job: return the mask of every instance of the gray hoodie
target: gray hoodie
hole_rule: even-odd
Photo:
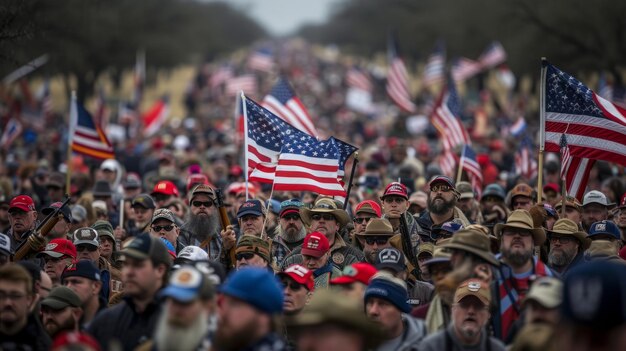
[[[417,346],[419,343],[427,334],[426,328],[423,320],[414,318],[407,314],[402,314],[403,321],[405,329],[399,339],[397,338],[390,340],[380,345],[375,351],[385,351],[390,350],[405,351],[418,350]]]

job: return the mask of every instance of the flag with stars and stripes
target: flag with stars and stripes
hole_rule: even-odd
[[[312,120],[305,106],[296,95],[286,79],[281,77],[276,84],[262,102],[262,106],[294,127],[312,136],[317,137],[318,133]]]
[[[98,159],[106,159],[115,158],[114,151],[109,141],[100,126],[95,124],[93,118],[85,108],[77,102],[75,95],[72,99],[70,111],[70,143],[72,151]]]
[[[515,159],[515,174],[520,175],[527,180],[533,179],[537,176],[538,172],[538,164],[532,153],[533,146],[532,141],[527,135],[522,140],[520,145],[514,157]]]
[[[459,98],[456,89],[455,85],[452,79],[448,79],[448,84],[442,91],[431,116],[431,122],[437,130],[444,141],[450,149],[465,144],[471,145],[470,137],[459,119],[461,110]]]
[[[426,86],[431,86],[439,83],[444,81],[445,76],[444,72],[445,66],[445,45],[443,41],[438,41],[432,54],[430,55],[424,68],[423,79],[423,84]]]
[[[586,158],[617,163],[626,167],[626,109],[607,100],[595,93],[575,78],[544,61],[545,79],[542,83],[544,96],[545,136],[545,151],[560,152],[561,134],[567,134],[567,143],[569,151],[572,157]]]
[[[471,183],[473,190],[476,195],[477,199],[481,199],[482,191],[483,177],[481,168],[477,160],[476,155],[473,149],[468,145],[464,145],[460,163],[462,164],[463,170],[467,173]]]
[[[507,58],[506,52],[500,42],[495,41],[490,44],[482,54],[479,59],[481,66],[485,68],[489,68],[494,67],[501,63],[505,62]]]
[[[416,107],[412,100],[409,89],[409,77],[404,63],[398,52],[396,40],[393,36],[390,36],[388,43],[388,55],[387,57],[389,68],[388,67],[386,89],[387,93],[394,103],[404,111],[410,113],[416,112]]]

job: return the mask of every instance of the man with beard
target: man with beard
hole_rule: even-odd
[[[620,263],[626,264],[626,262],[617,255],[622,247],[621,235],[619,229],[616,224],[611,221],[603,220],[592,224],[589,230],[588,238],[591,242],[586,254],[587,254],[588,259],[601,258],[612,260],[615,260]]]
[[[578,225],[570,219],[563,218],[556,221],[552,229],[547,231],[550,248],[548,259],[548,264],[550,268],[563,276],[572,268],[584,261],[583,253],[589,246],[589,240],[586,234],[578,229]]]
[[[225,351],[250,350],[281,351],[286,349],[285,344],[278,334],[273,319],[283,311],[284,297],[283,290],[275,277],[268,270],[250,267],[234,272],[221,287],[218,299],[218,326],[213,341],[216,350]]]
[[[36,296],[33,290],[33,279],[26,269],[14,263],[11,263],[4,266],[0,267],[0,350],[34,350],[41,351],[48,350],[51,344],[51,340],[39,322],[36,316],[30,312],[31,305],[35,303]]]
[[[450,350],[481,350],[504,351],[505,347],[500,341],[490,336],[485,327],[490,317],[489,308],[491,299],[491,295],[488,284],[481,280],[477,279],[470,279],[462,283],[456,290],[453,301],[451,322],[447,328],[427,337],[418,345],[418,349],[427,351]]]
[[[305,225],[309,226],[309,232],[320,232],[327,238],[330,245],[330,255],[332,263],[340,270],[351,264],[364,261],[364,256],[362,252],[355,248],[347,244],[339,234],[340,229],[348,223],[349,217],[346,211],[338,208],[336,203],[332,199],[326,198],[322,198],[317,200],[311,209],[304,207],[300,208],[300,215]],[[301,264],[303,260],[300,249],[296,249],[288,256],[283,261],[282,266],[283,268],[293,264]]]
[[[189,202],[190,210],[188,219],[183,225],[180,232],[179,241],[180,245],[184,247],[190,245],[200,247],[208,253],[210,260],[219,260],[222,254],[222,241],[219,232],[219,218],[215,204],[215,192],[211,187],[205,184],[200,184],[195,187],[191,193]]]
[[[555,327],[560,321],[560,317],[559,308],[562,302],[563,288],[562,280],[552,277],[542,277],[534,282],[523,304],[525,315],[524,325],[544,323]]]
[[[499,308],[495,309],[501,313],[493,318],[495,335],[502,340],[507,340],[512,323],[519,318],[521,309],[520,305],[531,285],[531,279],[542,276],[554,276],[553,272],[541,261],[537,257],[533,257],[534,247],[542,245],[547,240],[543,228],[533,228],[533,221],[529,212],[525,210],[514,210],[505,223],[497,224],[494,228],[494,233],[500,240],[500,259],[504,264],[496,281],[499,298],[495,302]]]
[[[495,224],[505,222],[510,211],[508,209],[505,203],[506,194],[503,188],[498,183],[493,183],[486,186],[480,199],[481,213],[483,220],[482,224],[492,229]]]
[[[593,223],[608,219],[608,209],[609,205],[607,200],[606,195],[601,192],[596,190],[592,190],[585,194],[583,199],[582,212],[582,226],[588,233],[590,228]]]
[[[158,320],[152,341],[146,343],[137,349],[142,350],[179,350],[183,351],[202,350],[210,350],[211,344],[209,322],[210,316],[215,313],[215,288],[208,278],[196,269],[190,266],[184,266],[173,273],[168,286],[162,291],[161,296],[166,298],[163,310]]]
[[[386,219],[382,219],[374,218],[369,221],[364,232],[356,234],[358,240],[363,243],[363,252],[365,256],[365,261],[371,264],[375,264],[379,253],[382,249],[391,247],[389,240],[394,234],[391,223]]]
[[[50,293],[41,303],[41,321],[49,336],[53,339],[62,332],[79,330],[79,322],[83,312],[79,296],[69,288],[64,286],[60,286],[53,289]]]
[[[162,306],[157,297],[158,292],[167,281],[167,276],[171,263],[171,259],[163,240],[151,237],[148,233],[144,233],[131,240],[121,252],[123,265],[122,270],[122,276],[125,296],[122,302],[98,314],[89,327],[88,332],[102,343],[103,349],[109,349],[109,346],[115,343],[119,343],[121,348],[127,350],[133,349],[141,342],[152,335]]]
[[[475,197],[474,191],[471,184],[467,182],[463,181],[457,184],[456,187],[459,194],[458,206],[459,208],[471,223],[482,223],[482,218],[479,204]]]
[[[365,292],[364,299],[366,315],[380,326],[385,335],[385,341],[375,350],[379,351],[394,350],[401,351],[418,350],[417,343],[425,337],[426,333],[426,329],[423,320],[419,320],[412,317],[408,314],[411,310],[411,306],[407,303],[408,295],[405,283],[401,280],[385,273],[378,273],[371,280]]]
[[[433,177],[429,183],[430,191],[428,195],[428,210],[423,212],[417,221],[419,225],[419,234],[422,241],[431,241],[430,236],[431,228],[435,225],[441,225],[446,222],[456,219],[465,227],[470,224],[468,220],[459,208],[456,207],[457,202],[460,195],[456,189],[453,180],[446,176],[438,175]]]
[[[279,223],[276,235],[273,240],[276,243],[278,243],[280,248],[285,251],[277,256],[285,257],[297,248],[301,246],[306,235],[306,230],[299,213],[299,209],[304,205],[298,199],[291,199],[282,202],[280,205],[280,210],[278,214],[279,218]],[[278,262],[279,264],[283,262]]]
[[[37,224],[37,214],[34,203],[31,197],[26,195],[19,195],[11,199],[8,210],[9,214],[10,228],[7,234],[11,239],[11,251],[15,252],[17,249],[27,238],[29,231],[35,228]],[[45,241],[38,244],[45,244]]]
[[[99,295],[102,288],[101,276],[100,272],[91,260],[80,260],[68,267],[63,274],[63,285],[71,289],[77,294],[80,299],[83,313],[81,322],[82,324],[82,329],[88,327],[91,322],[95,317],[97,313],[103,310],[107,307],[107,301]]]

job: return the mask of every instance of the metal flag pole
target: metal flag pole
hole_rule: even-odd
[[[541,60],[542,63],[540,79],[540,127],[538,165],[537,193],[537,201],[540,202],[542,201],[543,183],[543,170],[545,142],[545,95],[546,89],[545,85],[546,83],[547,61],[546,57],[542,57]]]
[[[462,172],[463,168],[463,164],[465,153],[465,145],[464,145],[458,168],[457,172],[456,183],[457,185],[461,180]]]
[[[346,197],[345,201],[343,205],[343,209],[346,210],[349,202],[349,199],[351,191],[353,184],[353,178],[359,161],[358,156],[358,151],[355,151],[354,156],[353,164],[351,172],[349,179],[348,186],[346,193]]]

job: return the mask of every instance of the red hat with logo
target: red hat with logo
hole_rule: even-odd
[[[304,255],[312,256],[318,258],[322,256],[327,253],[330,249],[330,245],[328,240],[325,235],[319,232],[315,232],[308,234],[305,238],[300,252]]]
[[[361,202],[356,206],[355,210],[355,214],[362,213],[370,213],[376,215],[377,217],[381,217],[381,209],[380,205],[376,202],[372,200],[366,200]]]
[[[172,195],[178,197],[179,193],[178,189],[175,184],[170,181],[166,180],[162,181],[160,181],[155,185],[153,190],[151,194],[153,196],[156,194]]]
[[[99,351],[102,350],[98,342],[92,337],[88,334],[84,332],[68,331],[69,332],[64,332],[58,335],[54,340],[51,347],[51,350],[58,350],[75,349],[73,348]]]
[[[56,258],[60,258],[66,256],[76,259],[77,251],[75,245],[69,240],[61,238],[52,239],[45,247],[44,250],[38,253],[36,257],[40,257],[46,255]]]
[[[35,207],[33,199],[29,196],[25,195],[19,195],[15,197],[10,201],[8,212],[9,211],[10,213],[12,209],[18,209],[27,212],[36,210]]]
[[[393,182],[386,186],[384,193],[381,197],[381,199],[387,196],[399,196],[405,198],[407,201],[409,197],[408,195],[408,191],[406,186],[398,182]]]
[[[374,266],[368,263],[355,263],[345,267],[340,277],[330,280],[330,284],[337,285],[350,284],[356,282],[360,282],[366,285],[368,285],[371,278],[376,274],[377,270]]]
[[[299,284],[304,285],[308,291],[314,291],[314,280],[312,271],[298,264],[295,264],[290,266],[283,271],[276,274],[279,276],[288,276]]]

